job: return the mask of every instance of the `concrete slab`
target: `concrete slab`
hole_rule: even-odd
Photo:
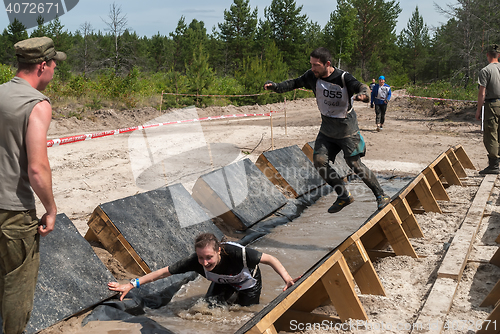
[[[207,215],[181,184],[177,184],[161,188],[100,205],[100,207],[136,252],[152,271],[156,270],[171,264],[191,254],[194,250],[194,241],[197,235],[207,232],[214,233],[219,239],[223,236],[222,232],[214,225]]]

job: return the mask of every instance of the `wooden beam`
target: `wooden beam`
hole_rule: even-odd
[[[470,229],[460,229],[456,232],[440,267],[438,270],[438,277],[457,279],[460,279],[467,263],[467,260],[475,234],[473,230],[469,228]]]
[[[436,165],[437,166],[449,185],[457,185],[462,186],[462,183],[456,172],[453,167],[451,162],[447,155],[436,164]],[[439,173],[438,174],[438,176],[442,176]]]
[[[399,216],[402,223],[402,226],[409,239],[410,238],[423,238],[424,235],[419,225],[413,212],[406,199],[397,197],[392,203],[397,212],[398,216]]]
[[[497,249],[497,250],[490,260],[489,263],[496,265],[498,267],[500,267],[500,248]]]
[[[393,207],[379,222],[379,224],[383,231],[387,239],[391,245],[393,249],[397,255],[407,255],[416,258],[418,257],[405,232],[401,225],[401,222],[396,211]]]
[[[462,146],[463,145],[457,145],[453,147],[455,154],[461,163],[463,167],[469,169],[476,170],[476,168],[472,162]]]
[[[483,323],[481,329],[477,330],[475,334],[495,334],[500,333],[500,303],[496,305],[494,309]]]
[[[468,176],[467,175],[461,163],[455,154],[453,148],[449,148],[446,152],[446,154],[448,157],[456,173],[459,178],[465,178]]]
[[[368,320],[368,317],[357,295],[356,294],[353,281],[354,279],[350,272],[344,257],[342,257],[325,275],[320,278],[341,320],[346,321],[350,319]]]
[[[441,213],[441,210],[436,200],[436,199],[431,191],[430,186],[427,180],[424,176],[416,186],[415,184],[414,190],[422,206],[426,212],[432,212]]]
[[[266,158],[264,154],[261,154],[255,163],[255,164],[259,169],[277,188],[282,190],[283,194],[288,197],[298,198],[298,194],[288,182],[284,179],[280,173],[270,161]]]
[[[497,175],[486,175],[483,180],[465,217],[460,227],[456,232],[454,237],[438,271],[438,277],[446,277],[456,279],[460,279],[471,251],[475,237],[479,228],[487,202],[493,189]]]
[[[480,305],[480,307],[484,307],[493,306],[500,300],[500,279],[495,285],[493,288],[485,298]]]
[[[152,271],[128,242],[102,209],[98,206],[96,207],[87,224],[92,231],[92,233],[86,233],[90,236],[95,236],[105,249],[115,257],[122,265],[125,269],[137,275],[141,276]]]
[[[362,294],[380,295],[385,296],[386,294],[381,282],[366,251],[363,246],[363,245],[359,239],[352,243],[346,250],[342,252],[356,283]]]
[[[431,191],[433,194],[436,200],[450,201],[450,199],[445,189],[434,168],[428,167],[422,171],[430,186]]]
[[[313,148],[309,145],[311,144],[307,143],[303,146],[302,150],[307,157],[308,157],[310,161],[311,159],[311,163],[313,160]]]
[[[455,280],[447,278],[437,278],[433,285],[431,290],[419,315],[415,323],[424,329],[420,332],[440,334],[444,326],[446,316],[451,308],[458,284]],[[429,326],[431,323],[433,328],[429,331]]]

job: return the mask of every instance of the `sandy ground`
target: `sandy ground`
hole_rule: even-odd
[[[250,117],[207,121],[165,126],[160,131],[169,135],[158,138],[154,132],[138,131],[49,148],[49,156],[53,172],[54,192],[59,212],[65,213],[84,236],[87,230],[87,222],[94,209],[100,204],[142,192],[159,185],[153,181],[151,165],[162,167],[162,184],[181,183],[190,191],[200,172],[245,157],[255,161],[263,151],[297,144],[301,148],[306,143],[314,140],[320,126],[320,116],[313,98],[271,105],[239,107],[213,107],[201,109],[170,110],[163,112],[148,108],[128,111],[100,110],[82,120],[74,118],[61,118],[53,120],[49,133],[49,139],[122,128],[144,124],[211,116],[278,111],[272,118],[272,132],[269,117]],[[367,153],[364,161],[372,170],[397,175],[415,175],[449,147],[461,144],[479,170],[487,164],[479,122],[474,119],[475,108],[455,104],[436,106],[431,101],[413,100],[396,96],[405,92],[394,92],[394,97],[389,106],[383,132],[375,131],[375,112],[368,105],[356,102],[355,106],[362,134],[367,144]],[[424,303],[447,245],[464,217],[481,178],[473,171],[469,171],[472,185],[465,187],[450,187],[448,191],[452,201],[442,204],[443,214],[425,213],[417,218],[426,238],[411,240],[417,253],[426,256],[418,259],[406,257],[384,258],[374,264],[388,295],[384,297],[361,295],[361,300],[370,318],[376,322],[414,322]],[[484,220],[472,253],[472,261],[467,266],[449,317],[450,321],[463,319],[482,320],[491,312],[491,308],[482,308],[478,306],[500,277],[500,269],[486,263],[497,248],[494,240],[500,232],[497,215],[499,190],[496,186],[487,208],[487,216]],[[79,323],[84,316],[79,316],[47,329],[41,333],[93,333],[90,328],[81,329]],[[96,248],[97,253],[119,279],[129,277],[106,252]],[[199,152],[206,152],[209,146],[209,159],[197,159]],[[141,151],[136,142],[145,139],[147,149]],[[318,329],[307,333],[331,333],[336,331]],[[169,146],[168,152],[162,151],[159,146]],[[447,332],[472,333],[455,329]],[[171,165],[163,163],[167,157]],[[326,313],[336,313],[325,308]],[[38,206],[39,214],[44,208]]]

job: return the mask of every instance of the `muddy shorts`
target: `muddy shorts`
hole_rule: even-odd
[[[330,161],[334,161],[337,154],[342,150],[344,154],[344,158],[348,159],[347,158],[356,156],[363,157],[366,152],[366,146],[364,140],[359,131],[357,133],[347,138],[337,139],[329,137],[320,132],[317,137],[315,142],[314,149],[314,155],[319,154],[328,156]]]

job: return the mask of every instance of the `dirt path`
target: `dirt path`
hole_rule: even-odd
[[[281,111],[273,116],[273,140],[271,140],[270,121],[268,117],[246,118],[207,121],[195,124],[165,126],[161,129],[168,139],[164,146],[170,145],[178,152],[176,161],[169,166],[185,175],[190,171],[192,178],[170,175],[167,183],[182,182],[188,188],[207,167],[205,161],[193,161],[188,138],[205,141],[202,145],[228,144],[236,153],[255,161],[263,151],[270,150],[273,143],[275,148],[297,145],[301,147],[306,143],[315,139],[321,120],[314,99],[286,102],[286,121],[283,104],[239,107],[215,107],[177,111],[164,115],[151,108],[126,111],[100,110],[83,121],[75,118],[54,120],[49,131],[49,139],[73,135],[118,129],[170,119],[188,119],[200,117],[249,113],[261,113],[276,109]],[[456,112],[451,110],[440,115],[428,116],[429,111],[422,111],[403,98],[395,97],[389,106],[384,130],[376,133],[374,123],[375,112],[368,105],[356,102],[355,106],[362,134],[367,144],[367,152],[364,162],[375,171],[389,171],[395,173],[417,173],[441,153],[451,146],[462,144],[476,166],[486,166],[486,154],[482,144],[479,122],[474,120],[472,110]],[[100,204],[144,191],[136,185],[133,167],[129,155],[129,137],[138,133],[128,133],[49,148],[49,157],[53,171],[54,191],[59,211],[65,213],[75,224],[82,234],[87,230],[86,223],[94,208]],[[215,155],[212,160],[214,164],[225,162],[232,157],[222,157]],[[178,142],[169,143],[174,136]]]
[[[84,120],[70,119],[54,119],[49,132],[50,139],[79,134],[110,130],[172,119],[188,119],[200,117],[249,113],[260,113],[279,110],[273,117],[273,139],[268,117],[217,120],[185,125],[170,125],[162,128],[161,135],[142,132],[118,135],[50,148],[49,157],[53,171],[54,191],[59,212],[64,213],[72,220],[82,235],[86,233],[88,220],[94,209],[100,204],[145,191],[151,179],[146,177],[148,171],[136,161],[132,147],[134,138],[148,138],[148,151],[170,158],[170,164],[162,177],[167,184],[181,182],[189,191],[198,176],[206,172],[209,168],[247,157],[254,161],[266,150],[294,145],[302,146],[316,137],[321,120],[314,99],[291,101],[286,103],[286,120],[282,104],[240,107],[215,107],[174,111],[164,114],[150,108],[126,111],[100,110]],[[380,132],[375,131],[375,112],[368,105],[356,102],[355,106],[362,134],[367,144],[367,153],[364,161],[373,171],[403,175],[415,175],[449,147],[461,144],[477,168],[485,167],[487,161],[479,122],[474,119],[474,109],[457,109],[453,106],[436,107],[430,102],[412,101],[397,96],[395,91],[395,96],[389,105],[384,130]],[[443,245],[450,240],[473,195],[473,188],[450,189],[453,199],[447,211],[456,211],[453,216],[424,214],[420,223],[427,238],[415,241],[417,252],[427,256],[421,260],[402,257],[388,258],[376,263],[377,270],[388,293],[388,297],[362,296],[362,302],[371,318],[382,322],[400,317],[409,323],[422,306],[436,267],[444,253]],[[458,319],[464,314],[469,314],[474,320],[483,319],[491,310],[477,306],[500,276],[499,270],[477,261],[466,267],[464,282],[451,313]],[[495,247],[494,240],[481,234],[475,246],[475,259],[487,259]],[[58,326],[56,330],[48,330],[43,333],[56,333],[69,332],[75,325],[70,322]],[[493,229],[496,234],[497,217],[493,215],[483,226],[482,232]],[[211,147],[209,160],[198,158],[197,152],[205,152],[206,147]],[[489,208],[490,212],[497,210],[498,187]],[[311,331],[308,333],[332,333],[332,331]],[[167,153],[162,151],[163,146],[168,147]],[[44,211],[38,203],[38,212]],[[137,185],[140,178],[142,186]]]

